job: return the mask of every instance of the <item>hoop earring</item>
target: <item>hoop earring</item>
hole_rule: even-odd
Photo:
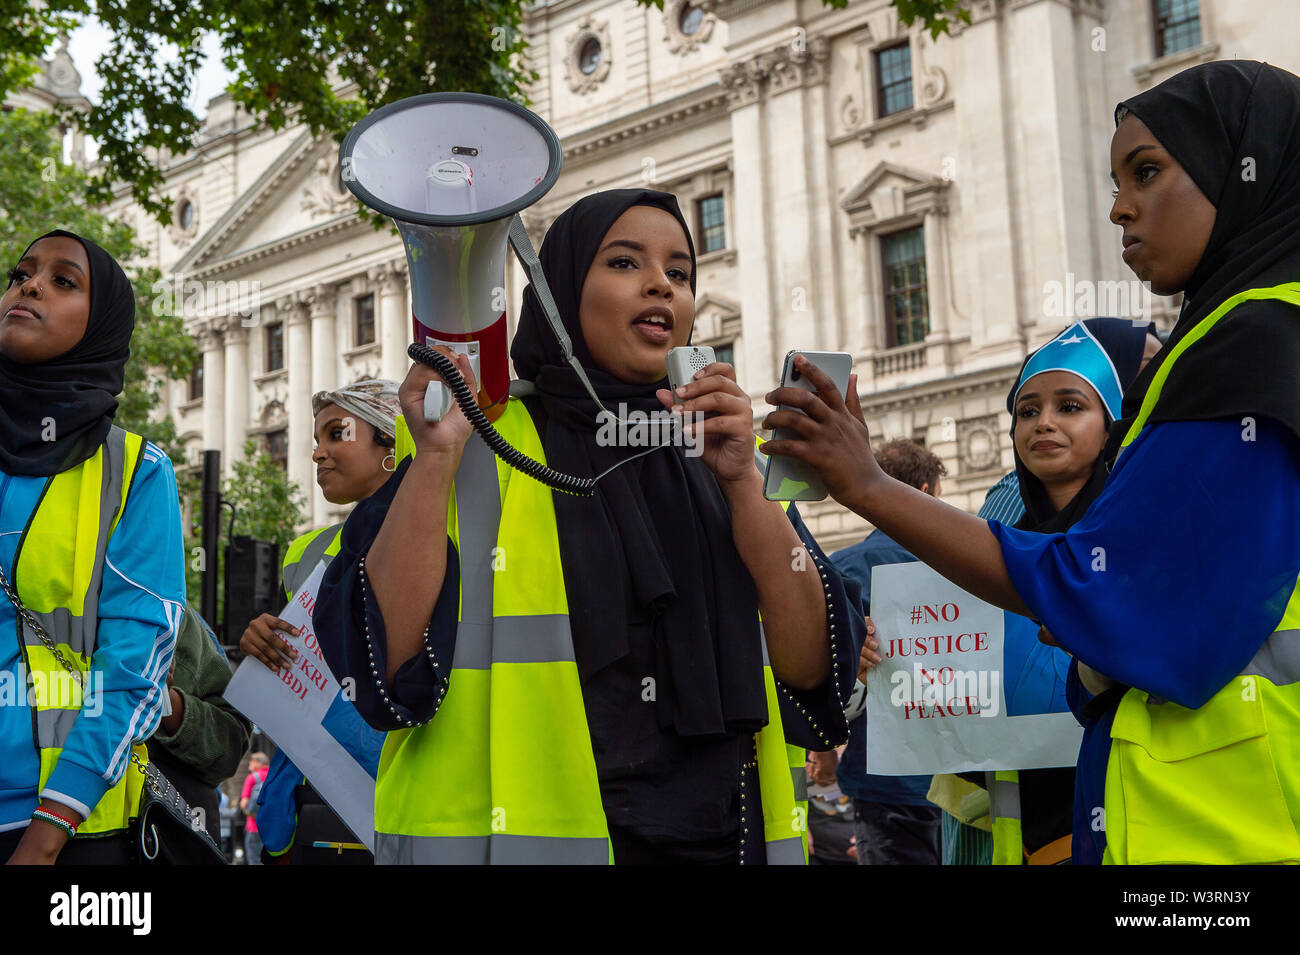
[[[386,472],[391,473],[395,471],[396,465],[395,451],[390,451],[385,457],[381,463],[381,468]],[[392,458],[393,465],[389,468],[388,461]]]

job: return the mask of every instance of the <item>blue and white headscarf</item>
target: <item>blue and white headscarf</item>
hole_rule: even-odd
[[[1033,377],[1047,372],[1062,371],[1074,374],[1092,387],[1102,403],[1108,427],[1120,418],[1123,393],[1138,375],[1147,335],[1156,331],[1151,323],[1128,319],[1103,317],[1077,321],[1028,356],[1007,399],[1007,408],[1011,415],[1011,433],[1014,440],[1016,419],[1015,405],[1020,393]],[[1104,485],[1106,473],[1103,456],[1099,455],[1092,479],[1065,508],[1057,512],[1040,480],[1030,473],[1016,452],[1016,468],[1026,512],[1017,527],[1048,532],[1063,530],[1080,517]]]

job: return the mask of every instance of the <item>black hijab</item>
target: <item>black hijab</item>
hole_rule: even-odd
[[[1112,432],[1106,455],[1113,460],[1155,374],[1173,347],[1203,318],[1236,292],[1300,280],[1300,78],[1271,65],[1253,61],[1219,61],[1193,67],[1118,105],[1115,119],[1126,108],[1149,128],[1164,148],[1179,162],[1218,212],[1205,252],[1186,287],[1183,307],[1168,344],[1148,365],[1125,397],[1122,422]],[[1300,437],[1300,391],[1294,379],[1300,367],[1300,311],[1276,299],[1242,303],[1180,357],[1166,381],[1149,422],[1224,418],[1250,414],[1272,417]]]
[[[74,238],[84,247],[89,265],[89,315],[85,332],[79,342],[62,355],[37,365],[23,365],[0,355],[0,470],[15,475],[53,475],[67,470],[90,458],[106,438],[117,408],[116,396],[121,392],[134,322],[135,298],[131,283],[115,259],[94,242],[63,230],[54,230],[36,239],[24,252],[24,257],[34,243],[48,237]]]
[[[553,493],[576,658],[584,682],[629,653],[629,630],[648,626],[653,633],[656,674],[656,714],[660,725],[686,737],[755,731],[767,723],[755,586],[733,543],[729,508],[710,470],[699,457],[687,457],[680,446],[652,452],[603,476],[592,498]],[[688,227],[672,194],[649,190],[608,190],[582,199],[559,216],[547,231],[539,256],[559,312],[579,358],[603,404],[617,415],[621,403],[630,411],[663,411],[654,391],[667,386],[665,379],[648,385],[624,383],[595,364],[583,339],[578,310],[585,278],[609,228],[630,207],[644,205],[668,211],[682,226],[691,256],[690,289],[695,290],[695,254]],[[531,285],[526,290],[511,355],[518,376],[535,384],[540,401],[528,403],[540,421],[548,465],[566,473],[593,477],[639,450],[598,445],[598,409],[566,362]]]
[[[1007,407],[1011,415],[1011,435],[1021,495],[1026,507],[1025,513],[1015,527],[1049,534],[1065,531],[1080,519],[1102,491],[1108,474],[1104,450],[1099,454],[1087,483],[1063,509],[1057,511],[1042,481],[1027,469],[1014,443],[1016,423],[1015,405],[1017,396],[1027,380],[1025,374],[1030,364],[1056,346],[1068,333],[1071,338],[1090,337],[1109,360],[1108,367],[1098,368],[1098,361],[1071,361],[1071,349],[1062,349],[1062,360],[1034,363],[1043,370],[1067,370],[1085,380],[1102,396],[1115,388],[1123,395],[1137,376],[1148,334],[1155,331],[1153,324],[1118,318],[1103,317],[1084,320],[1068,327],[1062,334],[1027,357],[1007,398]],[[1102,404],[1107,428],[1115,421],[1103,398]],[[1111,380],[1098,380],[1096,370],[1104,372]],[[1081,343],[1087,348],[1094,348],[1091,344]]]

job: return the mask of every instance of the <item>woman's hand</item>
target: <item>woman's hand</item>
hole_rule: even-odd
[[[406,425],[411,434],[418,452],[436,454],[450,454],[458,462],[473,427],[455,401],[441,421],[431,424],[425,421],[424,414],[425,393],[429,383],[443,380],[435,369],[418,362],[412,365],[399,389],[399,396]],[[447,346],[435,346],[436,350],[455,362],[471,392],[477,393],[478,386],[470,365],[468,356],[454,353]]]
[[[876,629],[871,618],[865,617],[867,635],[860,654],[857,678],[865,683],[868,671],[881,662],[882,658],[878,651],[878,642],[875,636]]]
[[[810,751],[807,756],[806,767],[813,783],[827,787],[837,785],[837,770],[839,759],[838,753],[833,749],[825,752]]]
[[[667,409],[683,414],[683,427],[686,433],[702,444],[699,448],[702,458],[722,485],[735,485],[756,477],[753,411],[750,399],[737,383],[733,365],[716,361],[697,372],[693,380],[677,389],[681,404],[674,404],[673,393],[661,388],[656,394]],[[709,420],[694,420],[693,415],[715,413]]]
[[[765,397],[770,404],[785,405],[798,410],[778,410],[768,414],[763,423],[765,429],[783,428],[796,433],[796,438],[767,441],[759,449],[766,454],[785,454],[805,462],[820,474],[832,497],[852,508],[850,501],[868,484],[885,476],[876,461],[854,387],[850,388],[851,397],[848,405],[828,376],[801,355],[796,355],[794,364],[816,389],[815,393],[792,387],[778,388]]]
[[[298,636],[300,630],[271,614],[265,613],[250,622],[240,640],[240,648],[244,655],[256,658],[274,672],[279,673],[282,666],[291,666],[298,655],[298,651],[273,631],[280,630]]]

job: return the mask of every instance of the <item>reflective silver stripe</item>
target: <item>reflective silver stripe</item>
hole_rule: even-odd
[[[536,864],[563,865],[606,865],[609,861],[609,844],[606,838],[573,838],[528,836],[501,834],[477,837],[429,837],[376,833],[376,864],[503,865]]]
[[[771,667],[765,633],[760,619],[759,625],[762,659],[762,665],[765,667]]]
[[[1300,630],[1275,631],[1263,645],[1239,676],[1259,675],[1278,686],[1290,685],[1300,682]]]
[[[421,837],[375,832],[375,860],[378,865],[440,864],[453,865],[486,865],[489,860],[488,837]]]
[[[805,769],[802,765],[797,767],[789,767],[794,788],[794,799],[797,801],[808,801],[807,777]]]
[[[1009,818],[1020,819],[1021,815],[1019,785],[1017,782],[996,779],[993,773],[986,773],[986,778],[990,799],[990,815],[991,819],[1002,818]]]
[[[463,621],[459,627],[453,661],[453,669],[488,669],[494,663],[520,663],[571,662],[575,660],[568,615],[556,614],[531,616],[497,617],[489,629],[476,624],[468,626]]]
[[[121,497],[126,461],[126,432],[112,425],[101,450],[101,493],[95,555],[81,617],[75,616],[68,608],[58,607],[46,614],[33,611],[33,615],[57,644],[67,644],[74,652],[88,656],[93,655],[97,628],[98,595],[101,591],[102,575],[112,523],[122,505]],[[23,640],[27,646],[43,646],[42,642],[24,621]]]
[[[461,603],[461,618],[457,633],[453,668],[483,669],[491,664],[493,640],[493,593],[494,577],[492,553],[497,541],[501,515],[500,491],[494,455],[478,434],[474,432],[466,443],[455,481],[457,509]]]
[[[798,836],[774,841],[766,841],[766,865],[806,865],[802,841]]]
[[[36,714],[37,724],[37,745],[42,749],[63,747],[81,711],[74,709],[38,709]]]
[[[315,569],[316,565],[325,559],[325,552],[331,545],[344,526],[340,523],[322,530],[308,543],[297,561],[285,567],[283,571],[285,585],[290,595],[296,593]]]

